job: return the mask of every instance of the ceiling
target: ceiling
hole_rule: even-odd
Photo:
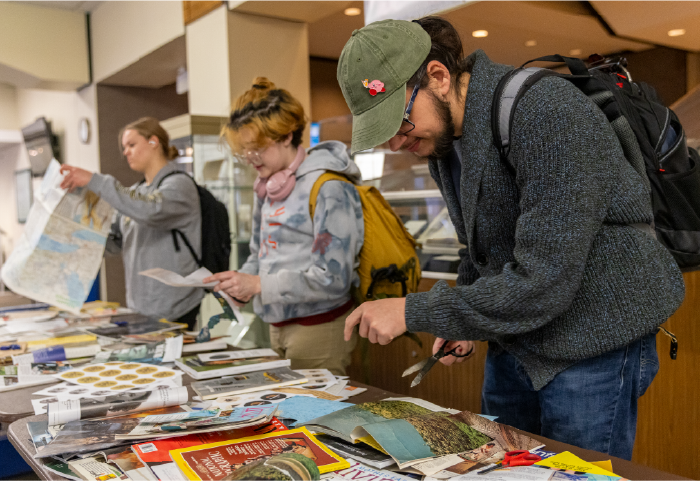
[[[178,69],[187,67],[186,56],[186,46],[185,35],[182,35],[141,58],[113,75],[101,81],[100,84],[122,86],[158,88],[175,83]]]
[[[700,1],[593,1],[591,4],[617,35],[648,41],[656,44],[694,52],[700,51]],[[672,37],[667,34],[672,29],[684,29],[686,33],[680,36]]]
[[[529,59],[548,54],[557,53],[569,55],[572,50],[581,50],[580,57],[584,58],[593,53],[608,54],[627,50],[636,51],[650,48],[650,44],[617,38],[609,34],[604,25],[584,2],[529,2],[507,1],[485,1],[472,3],[441,14],[455,26],[462,37],[465,53],[481,48],[494,60],[501,63],[519,65]],[[327,16],[309,23],[309,49],[312,56],[337,59],[352,31],[364,25],[364,15],[349,17],[343,14],[344,8],[340,8]],[[476,30],[488,30],[488,37],[474,38],[470,33]],[[352,2],[352,6],[363,8],[363,2]],[[536,46],[526,47],[525,42],[536,41]],[[317,2],[293,2],[300,4]]]

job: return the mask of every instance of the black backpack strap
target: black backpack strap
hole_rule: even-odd
[[[179,244],[177,239],[178,235],[180,236],[191,254],[195,261],[199,267],[203,267],[202,260],[198,258],[195,251],[186,236],[181,230],[177,229],[171,230],[176,252],[180,252]]]
[[[503,77],[498,84],[492,101],[491,120],[494,143],[501,157],[510,168],[514,167],[509,159],[511,139],[511,130],[515,109],[520,99],[531,86],[544,76],[557,75],[550,70],[536,67],[514,69]]]
[[[545,56],[530,60],[521,65],[521,68],[530,63],[538,61],[551,62],[562,62],[566,64],[570,71],[575,76],[589,77],[591,76],[585,63],[578,58],[572,57],[566,57],[556,54],[555,55]]]
[[[203,266],[202,260],[197,256],[195,251],[186,236],[181,230],[177,229],[172,229],[171,232],[173,240],[174,247],[176,252],[180,252],[180,248],[178,240],[178,236],[180,236],[191,254],[193,258],[199,267]],[[159,181],[156,188],[160,187],[165,179],[173,175],[181,174],[185,175],[192,180],[199,191],[198,186],[196,182],[190,175],[185,172],[179,170],[175,170],[164,175]]]

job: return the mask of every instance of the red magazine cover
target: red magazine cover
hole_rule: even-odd
[[[137,456],[146,464],[168,462],[172,462],[169,451],[178,449],[236,439],[287,430],[284,424],[279,421],[276,417],[273,417],[269,423],[241,428],[241,429],[193,434],[132,445],[132,449]]]
[[[300,454],[312,460],[318,467],[321,474],[349,467],[349,463],[337,455],[319,441],[305,427],[278,433],[272,433],[236,440],[226,441],[180,449],[170,452],[172,459],[189,480],[200,481],[220,481],[233,471],[260,459],[265,459],[275,455],[289,452]]]

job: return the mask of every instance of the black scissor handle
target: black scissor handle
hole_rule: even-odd
[[[445,340],[440,349],[435,355],[437,359],[450,355],[459,358],[467,357],[472,353],[474,348],[472,347],[467,353],[463,354],[456,354],[457,347],[447,352],[443,350],[450,341],[449,340]]]

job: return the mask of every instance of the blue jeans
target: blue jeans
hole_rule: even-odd
[[[636,432],[638,398],[642,396],[659,370],[655,334],[650,334],[620,349],[589,359],[583,360],[560,373],[540,391],[535,391],[529,378],[523,367],[515,357],[504,351],[497,355],[493,349],[488,350],[482,396],[482,413],[499,417],[498,422],[555,440],[583,448],[610,454],[627,460],[631,459]]]

